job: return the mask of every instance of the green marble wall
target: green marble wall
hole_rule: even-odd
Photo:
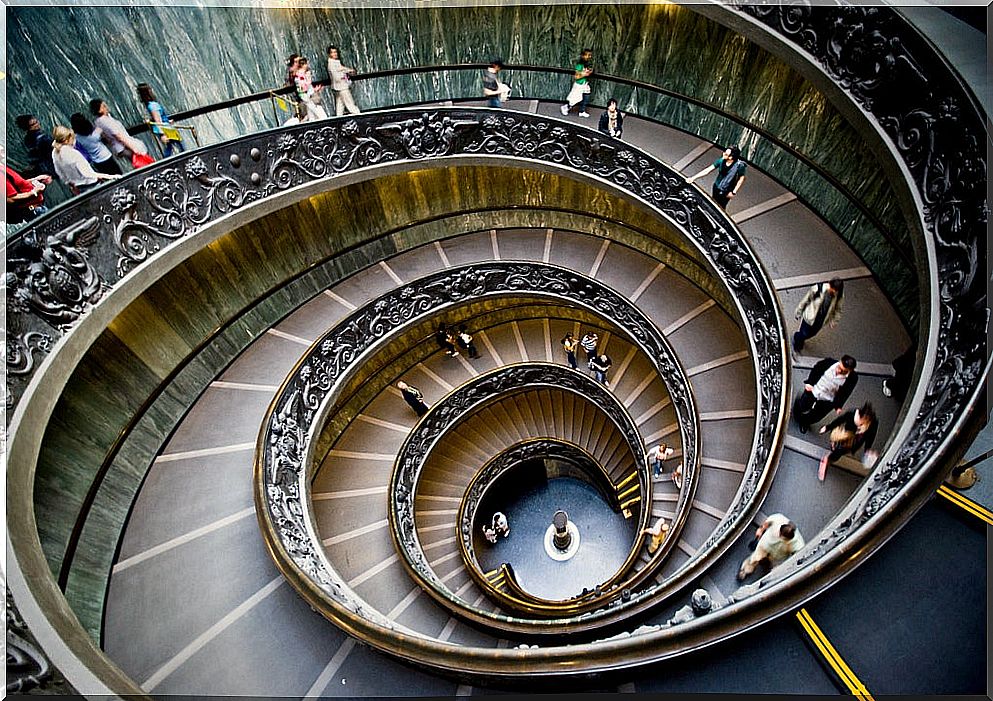
[[[827,169],[874,211],[896,243],[890,245],[843,196],[772,144],[714,112],[654,91],[596,81],[591,99],[602,104],[610,94],[618,98],[623,110],[667,123],[719,143],[741,143],[748,159],[787,185],[815,207],[865,259],[915,335],[918,299],[915,274],[898,253],[913,250],[890,184],[861,139],[824,97],[793,69],[735,33],[694,12],[692,7],[671,4],[575,5],[549,3],[543,6],[392,8],[244,8],[160,6],[150,7],[17,7],[7,9],[8,119],[12,159],[24,161],[13,116],[29,111],[39,114],[44,125],[64,122],[93,96],[105,97],[116,115],[127,123],[138,123],[145,117],[133,94],[139,81],[151,82],[165,106],[175,112],[282,85],[284,57],[294,51],[311,57],[317,77],[325,77],[325,47],[332,42],[340,46],[345,61],[363,73],[401,67],[482,62],[497,54],[509,63],[566,67],[584,45],[593,48],[598,71],[644,82],[690,96],[769,130]],[[451,71],[359,81],[353,92],[363,108],[480,96],[479,71]],[[188,120],[207,143],[278,125],[268,101],[233,108]],[[569,89],[569,76],[509,70],[504,76],[519,95],[561,100]]]

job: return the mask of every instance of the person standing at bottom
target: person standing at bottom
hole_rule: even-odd
[[[504,513],[497,511],[492,518],[492,527],[497,534],[501,535],[505,538],[509,536],[510,529],[508,520]]]
[[[594,71],[592,65],[592,49],[584,48],[574,68],[574,83],[567,97],[566,104],[561,106],[560,110],[563,116],[567,116],[573,107],[578,104],[580,105],[579,117],[584,118],[589,118],[587,107],[591,87],[589,83],[589,78]]]
[[[596,333],[591,331],[582,336],[581,345],[585,352],[588,365],[598,353],[596,351],[599,338]]]
[[[416,388],[408,385],[405,382],[399,381],[396,386],[401,392],[404,399],[411,408],[421,417],[425,415],[429,409],[428,405],[424,402],[422,393]]]
[[[342,116],[346,111],[350,114],[360,114],[351,93],[351,77],[358,72],[353,68],[344,66],[341,61],[338,47],[332,45],[327,48],[328,59],[327,66],[334,98],[336,116]]]
[[[802,351],[805,341],[814,337],[823,327],[828,322],[832,327],[836,326],[841,314],[841,308],[844,286],[843,280],[835,278],[825,283],[816,284],[809,289],[798,305],[795,312],[795,319],[800,321],[800,327],[793,335],[793,349],[798,352]]]
[[[754,550],[743,562],[737,576],[738,581],[742,581],[753,572],[760,565],[764,565],[771,569],[785,561],[789,556],[798,551],[805,545],[804,540],[794,524],[785,515],[777,513],[769,516],[763,524],[756,531],[757,542]]]
[[[740,158],[741,153],[737,144],[725,149],[723,155],[706,168],[687,180],[690,183],[716,170],[717,174],[712,189],[712,197],[721,208],[726,210],[731,198],[735,197],[745,181],[747,166]]]

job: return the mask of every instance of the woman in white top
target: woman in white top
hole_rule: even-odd
[[[341,62],[338,48],[332,45],[328,47],[328,72],[331,79],[331,87],[334,93],[336,116],[341,116],[346,110],[351,114],[359,114],[360,112],[355,103],[350,91],[351,81],[349,77],[356,74],[355,68],[345,67]]]
[[[53,149],[53,162],[56,173],[61,180],[68,185],[73,194],[78,194],[94,187],[101,180],[112,180],[120,178],[120,175],[113,175],[97,172],[80,152],[75,149],[75,133],[69,128],[62,126],[56,126],[53,131],[54,144]]]

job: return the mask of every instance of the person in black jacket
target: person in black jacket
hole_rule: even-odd
[[[416,412],[419,417],[424,416],[429,409],[428,405],[424,402],[422,393],[416,388],[408,385],[402,381],[397,383],[397,387],[401,392],[404,399],[412,409]]]
[[[833,407],[839,415],[844,404],[850,396],[858,381],[858,375],[855,371],[856,361],[852,356],[843,355],[840,361],[830,358],[825,358],[814,365],[804,384],[804,390],[794,402],[793,413],[802,433],[806,433],[810,426],[825,417]]]
[[[819,430],[820,434],[829,433],[831,451],[821,459],[819,469],[819,480],[823,481],[828,465],[835,462],[844,455],[852,454],[865,447],[864,462],[871,465],[878,455],[871,449],[877,433],[878,422],[871,403],[866,402],[860,408],[842,414]]]
[[[598,130],[602,133],[609,136],[620,139],[622,135],[623,127],[623,116],[617,108],[617,100],[611,97],[608,101],[606,110],[601,115],[599,121]]]

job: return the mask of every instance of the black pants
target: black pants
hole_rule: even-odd
[[[816,400],[811,392],[804,390],[797,398],[794,404],[793,410],[794,416],[799,424],[805,428],[822,419],[829,413],[834,406],[832,401]]]
[[[97,171],[105,174],[114,175],[121,175],[122,171],[116,160],[112,156],[104,161],[92,164],[92,167]]]
[[[726,209],[727,206],[730,200],[729,192],[721,191],[715,184],[712,189],[712,197],[722,209]]]

